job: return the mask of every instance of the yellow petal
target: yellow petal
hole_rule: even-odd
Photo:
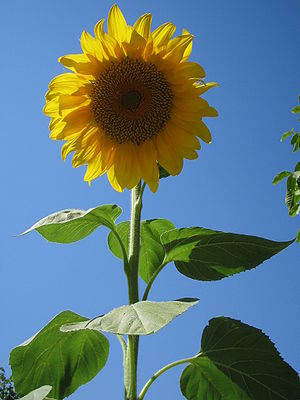
[[[96,38],[97,39],[101,42],[102,48],[103,48],[104,56],[107,60],[111,60],[111,58],[116,58],[121,59],[124,54],[119,44],[115,38],[105,33],[104,28],[103,30],[104,19],[101,19],[96,25],[94,30]]]
[[[162,47],[167,46],[167,45],[174,33],[176,29],[175,25],[169,22],[158,27],[152,34],[153,44],[155,49],[159,49]]]
[[[70,54],[59,58],[59,62],[60,62],[67,68],[75,72],[80,74],[87,75],[97,76],[101,70],[101,63],[97,59],[90,55],[88,56],[85,54]]]
[[[122,46],[126,52],[126,56],[133,58],[139,58],[143,54],[146,44],[146,40],[139,34],[135,31],[134,30],[131,36],[130,43],[126,43],[124,42]]]
[[[167,126],[167,134],[170,136],[174,137],[175,142],[179,145],[185,147],[194,148],[192,149],[200,150],[201,147],[199,141],[196,136],[196,132],[192,131],[188,131],[180,127],[174,123],[169,123]]]
[[[182,74],[185,78],[190,79],[194,79],[199,80],[205,77],[205,72],[203,68],[197,63],[193,62],[183,62],[178,66],[177,71]]]
[[[160,165],[165,169],[172,175],[177,175],[181,172],[183,165],[183,161],[182,157],[178,154],[169,142],[165,132],[161,132],[160,134],[156,136],[154,140],[155,140],[157,152],[157,159]]]
[[[107,174],[107,176],[109,180],[109,181],[112,186],[116,191],[121,192],[124,190],[124,187],[121,186],[117,180],[116,176],[115,175],[115,166],[114,164],[108,169]]]
[[[90,104],[91,103],[91,99],[86,96],[78,96],[66,95],[62,95],[58,97],[59,108],[59,112],[60,114],[67,110]]]
[[[195,119],[197,120],[191,121],[186,121],[181,119],[175,118],[173,118],[173,121],[174,125],[179,127],[183,129],[187,132],[193,134],[197,136],[205,142],[207,143],[211,143],[211,134],[208,128],[207,127],[200,118]]]
[[[200,95],[204,93],[208,90],[213,87],[215,87],[219,86],[219,84],[215,82],[206,82],[208,83],[200,84],[195,84],[196,89],[198,94]]]
[[[80,78],[76,75],[72,73],[66,73],[57,76],[50,82],[49,86],[49,90],[46,95],[46,100],[50,100],[58,94],[65,94],[69,95],[76,94],[83,94],[88,93],[88,90],[91,85],[85,80]]]
[[[82,49],[85,54],[89,54],[91,55],[100,61],[102,61],[105,55],[104,52],[101,42],[101,41],[96,39],[87,32],[85,31],[84,30],[81,36],[81,45]]]
[[[192,41],[193,39],[193,35],[182,35],[184,36],[180,36],[176,37],[170,41],[167,47],[167,52],[164,58],[170,59],[176,64],[182,61],[183,56],[186,49]]]
[[[195,136],[183,132],[183,131],[179,132],[178,128],[175,130],[169,126],[169,127],[165,129],[165,133],[169,141],[172,145],[178,154],[187,159],[192,160],[198,158],[198,153],[194,150],[196,149],[200,150],[200,144],[198,140]]]
[[[153,42],[151,37],[150,37],[147,42],[145,47],[143,57],[145,61],[149,61],[153,52]]]
[[[148,39],[151,34],[151,29],[152,15],[150,14],[145,14],[138,18],[133,27],[134,30],[146,40],[148,40]]]
[[[66,123],[61,120],[59,120],[59,122],[54,125],[53,128],[49,128],[51,129],[50,138],[54,140],[59,140],[63,137],[61,137],[63,131],[66,126]]]
[[[116,152],[114,156],[115,174],[117,180],[121,187],[131,189],[137,185],[141,178],[141,174],[139,166],[138,158],[136,152],[136,145],[132,143],[127,143],[120,145],[116,148]]]
[[[72,111],[64,116],[64,117],[60,122],[54,129],[50,134],[50,138],[57,140],[65,139],[71,135],[78,133],[85,129],[89,128],[93,120],[92,119],[91,111],[89,106],[85,107],[82,107]]]
[[[192,48],[193,42],[191,41],[186,48],[183,54],[182,61],[182,62],[186,62],[188,59],[192,51]],[[185,29],[183,29],[182,35],[188,35],[191,33]]]
[[[128,40],[129,39],[130,31],[128,28],[126,21],[121,11],[117,5],[113,5],[110,10],[108,16],[108,21],[107,25],[108,29],[108,34],[113,37],[120,43],[121,43]]]
[[[148,185],[153,193],[157,190],[159,182],[159,172],[156,160],[157,160],[157,152],[154,144],[152,140],[148,140],[137,147],[137,158],[138,158],[141,171],[141,176]]]
[[[106,169],[102,162],[102,155],[100,152],[96,157],[89,161],[87,168],[86,173],[84,177],[84,180],[89,182],[89,184],[91,180],[95,179],[103,174],[106,170]]]
[[[201,120],[197,120],[195,124],[195,128],[196,130],[197,136],[205,142],[207,143],[211,143],[211,134],[209,130],[205,124]]]
[[[55,98],[49,101],[48,100],[45,106],[44,105],[43,111],[46,115],[51,116],[55,116],[58,114],[59,108],[58,99],[56,96]]]

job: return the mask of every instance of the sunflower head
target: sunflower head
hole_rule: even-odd
[[[109,11],[106,34],[103,28],[104,19],[96,24],[93,36],[86,32],[82,33],[81,40],[82,54],[70,54],[62,57],[58,60],[71,71],[57,76],[51,81],[46,97],[45,114],[51,117],[50,128],[50,137],[55,140],[65,140],[62,150],[63,159],[73,151],[72,165],[76,167],[86,164],[87,170],[84,179],[89,182],[106,172],[111,185],[120,192],[125,188],[132,189],[143,179],[154,193],[157,189],[159,182],[159,164],[173,176],[181,172],[184,158],[193,159],[198,157],[196,150],[200,149],[199,138],[209,144],[211,140],[210,132],[202,121],[203,117],[217,116],[217,112],[200,96],[217,83],[204,83],[205,72],[199,64],[188,61],[192,48],[193,36],[185,29],[181,36],[173,37],[175,26],[171,23],[165,23],[151,33],[151,14],[142,15],[132,26],[127,24],[121,10],[115,4]]]

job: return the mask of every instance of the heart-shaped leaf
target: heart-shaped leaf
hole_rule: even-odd
[[[84,329],[93,329],[101,331],[110,332],[115,334],[138,335],[148,335],[156,332],[168,324],[176,317],[198,303],[197,299],[186,298],[174,301],[160,302],[142,301],[130,305],[122,306],[113,310],[107,314],[89,321],[84,322],[67,324],[61,328],[62,331],[67,332]]]
[[[162,234],[175,228],[174,224],[168,220],[164,219],[154,219],[150,220],[146,220],[141,222],[141,245],[140,254],[139,273],[142,279],[147,283],[158,267],[162,264],[165,255],[165,251],[160,238]],[[120,223],[115,227],[128,253],[129,233],[130,226],[128,221]],[[109,248],[115,256],[121,259],[123,258],[122,252],[119,243],[114,234],[111,231],[108,237]]]
[[[56,212],[40,220],[30,228],[20,235],[23,235],[35,230],[41,234],[46,239],[51,242],[63,243],[65,244],[75,242],[84,238],[93,232],[97,228],[102,225],[107,227],[110,229],[114,229],[116,219],[121,213],[121,208],[116,205],[103,205],[98,207],[87,210],[87,211],[75,209],[64,210]]]
[[[199,354],[183,372],[180,384],[183,395],[189,400],[209,400],[213,399],[224,400],[297,400],[299,393],[299,378],[297,374],[282,358],[269,338],[260,330],[236,320],[224,317],[213,318],[204,330],[201,343],[201,350]]]
[[[65,311],[56,316],[53,320],[34,336],[16,348],[11,352],[10,359],[14,383],[17,391],[21,396],[27,394],[31,391],[44,385],[51,385],[53,388],[49,397],[59,400],[70,395],[80,386],[91,380],[104,366],[107,360],[109,349],[109,341],[99,332],[86,330],[77,332],[66,333],[60,332],[60,327],[67,323],[84,321],[87,319],[69,311]]]
[[[283,242],[277,242],[258,237],[238,234],[220,232],[198,227],[175,229],[162,234],[161,239],[164,245],[166,253],[165,261],[174,261],[178,271],[184,275],[193,279],[207,281],[214,280],[218,280],[231,275],[254,268],[261,263],[279,252],[291,244],[294,240]]]

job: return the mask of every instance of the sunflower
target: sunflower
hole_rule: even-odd
[[[62,158],[73,152],[72,165],[76,167],[87,164],[87,168],[84,180],[90,182],[106,172],[109,180],[114,189],[121,192],[124,188],[133,189],[142,178],[154,193],[157,189],[159,182],[159,164],[172,175],[177,175],[182,171],[183,159],[197,159],[200,147],[199,138],[207,143],[211,143],[211,134],[201,118],[217,116],[217,112],[200,96],[210,88],[217,85],[213,82],[204,84],[205,71],[198,63],[188,61],[192,48],[193,35],[184,29],[182,35],[172,38],[176,28],[170,21],[151,32],[151,14],[142,15],[133,26],[128,25],[120,9],[115,4],[109,11],[106,34],[103,28],[104,20],[99,20],[94,29],[95,37],[84,31],[81,37],[82,54],[71,54],[58,58],[62,65],[72,71],[57,76],[51,81],[46,97],[45,114],[51,117],[50,127],[50,139],[66,141],[62,148]]]

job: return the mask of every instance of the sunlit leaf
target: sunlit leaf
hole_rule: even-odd
[[[293,135],[294,131],[294,128],[291,129],[291,130],[284,133],[281,138],[281,142],[284,141],[284,140],[292,135]]]
[[[53,388],[49,396],[59,400],[70,395],[80,386],[91,380],[104,366],[107,360],[109,348],[109,344],[104,335],[99,332],[87,330],[68,333],[64,333],[60,331],[60,327],[67,323],[84,321],[87,319],[69,311],[65,311],[56,316],[53,320],[34,336],[19,346],[12,350],[10,357],[10,363],[12,370],[13,378],[16,390],[22,396],[43,385],[51,385]]]
[[[294,134],[291,141],[291,145],[294,146],[293,152],[297,152],[295,151],[299,150],[300,146],[300,132],[299,134],[298,132]]]
[[[300,113],[300,106],[299,105],[295,106],[292,110],[292,113],[296,113],[294,114],[299,113]]]
[[[255,267],[282,250],[294,241],[281,242],[277,242],[258,237],[238,234],[220,232],[198,227],[189,228],[175,229],[163,234],[161,238],[166,250],[166,261],[174,261],[178,271],[184,275],[193,279],[207,281],[220,279]]]
[[[278,400],[297,400],[299,393],[299,378],[297,374],[281,357],[274,345],[266,335],[260,330],[233,319],[224,317],[219,317],[211,320],[203,332],[200,353],[183,372],[180,383],[182,392],[188,400]]]
[[[283,171],[279,173],[274,177],[273,182],[273,184],[277,184],[278,183],[293,173],[289,172],[290,171]]]
[[[41,400],[45,399],[51,390],[53,386],[45,385],[41,387],[32,391],[23,397],[21,398],[18,399],[20,400]]]
[[[122,306],[113,310],[107,314],[89,321],[84,322],[67,324],[61,328],[64,332],[68,332],[85,329],[109,332],[116,334],[137,335],[148,335],[156,332],[168,324],[176,317],[186,311],[191,307],[197,304],[199,300],[187,298],[173,301],[161,302],[143,301],[128,305]]]
[[[70,243],[75,242],[84,238],[93,232],[97,228],[102,225],[112,229],[114,228],[114,222],[121,213],[121,208],[116,205],[103,205],[98,207],[87,210],[87,211],[75,209],[63,210],[52,214],[40,220],[30,228],[21,234],[23,235],[35,230],[41,234],[46,239],[51,242],[64,243]]]

